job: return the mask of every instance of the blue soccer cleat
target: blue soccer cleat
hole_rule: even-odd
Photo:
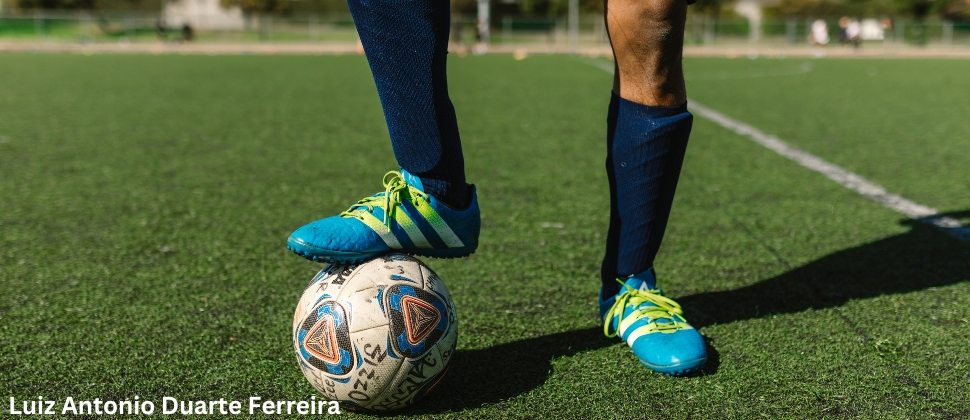
[[[699,332],[686,322],[682,315],[682,309],[676,302],[662,295],[660,289],[655,287],[656,283],[653,268],[642,273],[632,276],[625,281],[619,293],[604,300],[601,291],[600,302],[600,313],[604,323],[604,333],[609,337],[620,336],[631,348],[642,364],[659,373],[678,376],[693,372],[703,367],[707,359],[705,343]]]
[[[477,249],[480,230],[480,214],[475,189],[472,185],[470,206],[463,210],[455,210],[423,191],[421,180],[406,171],[401,172],[391,171],[384,176],[385,191],[362,199],[341,214],[307,224],[293,232],[287,242],[288,248],[299,255],[314,261],[346,264],[361,262],[380,255],[392,252],[440,258],[455,258],[468,256]]]

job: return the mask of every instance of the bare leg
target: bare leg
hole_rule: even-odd
[[[700,334],[685,321],[680,307],[659,293],[652,264],[664,235],[693,119],[686,106],[686,93],[682,64],[682,49],[687,0],[604,0],[607,27],[616,60],[613,93],[607,121],[607,170],[611,199],[611,216],[603,265],[600,309],[607,335],[617,335],[627,342],[641,362],[652,370],[672,375],[680,375],[699,370],[707,360],[705,343]],[[617,279],[623,282],[624,288],[618,286]]]
[[[605,0],[606,24],[615,57],[616,68],[613,91],[621,97],[630,101],[653,106],[667,106],[680,105],[686,102],[686,90],[683,75],[682,56],[687,4],[686,0]]]

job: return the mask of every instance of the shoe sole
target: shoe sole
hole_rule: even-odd
[[[705,356],[704,358],[690,361],[674,365],[652,365],[640,359],[641,364],[654,371],[669,376],[684,376],[699,371],[706,363],[707,359]]]
[[[474,253],[477,246],[447,249],[404,249],[373,252],[367,253],[339,251],[318,248],[311,250],[307,249],[310,245],[299,243],[291,237],[288,241],[288,249],[298,255],[308,260],[321,263],[350,264],[360,263],[382,255],[393,253],[401,253],[416,256],[429,257],[439,259],[453,259],[466,257]]]

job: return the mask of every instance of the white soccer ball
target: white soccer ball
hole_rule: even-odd
[[[390,254],[359,264],[327,266],[316,275],[305,290],[295,312],[293,327],[293,341],[299,365],[306,378],[327,399],[340,401],[342,408],[358,411],[390,411],[408,406],[431,391],[444,375],[455,351],[457,339],[457,319],[454,304],[442,280],[420,260],[403,254]]]

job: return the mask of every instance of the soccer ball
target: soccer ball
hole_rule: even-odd
[[[388,411],[405,407],[429,393],[445,374],[455,350],[457,339],[457,319],[454,304],[444,283],[431,269],[415,258],[401,254],[390,254],[359,264],[330,265],[319,272],[306,288],[296,309],[293,326],[293,343],[299,365],[307,380],[322,394],[333,401],[339,401],[344,408],[356,411]]]

